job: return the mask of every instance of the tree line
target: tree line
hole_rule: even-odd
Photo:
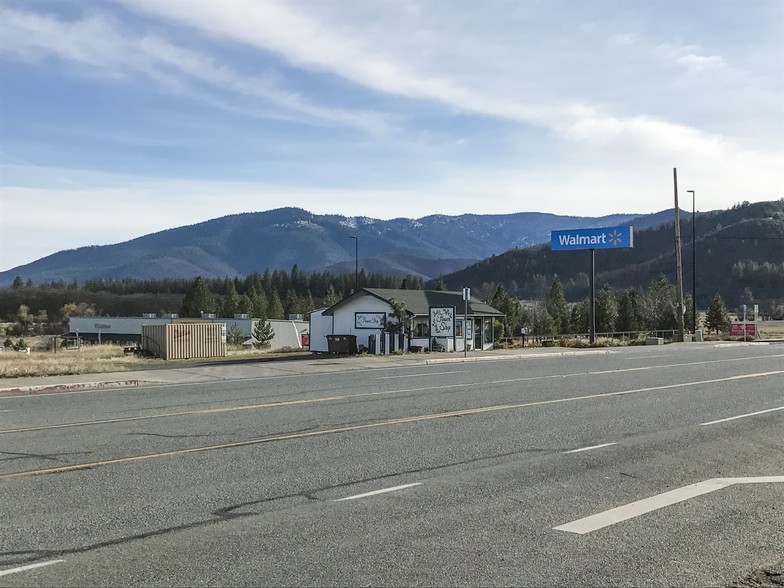
[[[200,317],[203,312],[231,318],[236,314],[248,314],[253,318],[286,319],[291,315],[305,315],[317,308],[334,304],[349,295],[355,289],[355,275],[326,272],[302,272],[296,264],[290,272],[277,270],[253,273],[243,278],[208,278],[182,279],[166,278],[158,280],[114,279],[88,280],[81,284],[59,280],[35,285],[29,280],[15,279],[11,286],[0,290],[0,320],[13,324],[7,330],[12,335],[58,334],[67,331],[70,316],[140,316],[145,313],[160,315],[177,314],[182,317]],[[401,278],[362,270],[356,277],[359,287],[424,289],[422,278],[415,276]]]
[[[497,338],[527,334],[536,338],[587,333],[589,329],[590,303],[588,297],[577,303],[568,304],[561,280],[555,275],[545,296],[540,299],[525,303],[512,297],[502,284],[496,285],[494,295],[487,301],[495,308],[505,313],[505,317],[497,322],[495,330]],[[660,275],[651,282],[647,289],[639,291],[633,288],[615,290],[606,284],[597,292],[595,308],[596,333],[621,333],[664,332],[677,330],[678,326],[676,287],[664,275]],[[715,294],[706,313],[704,325],[700,325],[699,316],[695,325],[693,319],[693,302],[689,294],[684,297],[684,323],[686,330],[693,331],[701,326],[717,333],[728,330],[730,320],[729,312],[720,294]]]

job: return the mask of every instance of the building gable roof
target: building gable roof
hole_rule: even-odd
[[[457,314],[463,314],[465,303],[462,298],[462,292],[429,290],[390,289],[373,288],[363,288],[324,311],[323,315],[332,315],[334,311],[347,304],[364,296],[371,296],[388,303],[393,299],[404,304],[408,315],[429,315],[429,307],[456,307]],[[468,314],[478,316],[503,316],[503,313],[487,304],[472,297],[468,302]]]

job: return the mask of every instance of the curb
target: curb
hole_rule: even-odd
[[[159,382],[140,380],[119,380],[117,381],[107,381],[89,382],[65,384],[59,384],[24,386],[12,388],[4,388],[0,389],[0,396],[7,395],[25,395],[41,393],[41,394],[59,392],[75,391],[102,388],[119,388],[134,387],[151,384],[159,384]]]
[[[561,352],[533,353],[503,356],[497,355],[493,356],[471,357],[464,357],[437,359],[429,359],[424,362],[427,365],[442,363],[476,362],[483,361],[516,360],[523,360],[531,358],[564,357],[591,354],[609,354],[616,353],[615,351],[601,349],[603,350],[595,350],[575,351]]]

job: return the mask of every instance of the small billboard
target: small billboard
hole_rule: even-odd
[[[751,322],[734,322],[730,324],[730,336],[734,336],[741,337],[745,336],[752,337],[756,337],[756,328],[755,323]]]

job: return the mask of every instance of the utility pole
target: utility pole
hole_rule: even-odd
[[[673,167],[674,193],[675,240],[676,274],[677,315],[678,335],[678,339],[681,343],[685,340],[684,323],[683,284],[681,249],[681,239],[679,213],[678,191],[677,180],[677,169]]]

